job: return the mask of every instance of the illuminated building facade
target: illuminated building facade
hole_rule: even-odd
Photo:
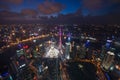
[[[66,42],[66,47],[65,54],[65,58],[68,59],[70,58],[70,44],[71,46],[70,42]]]
[[[111,66],[114,60],[115,54],[112,52],[108,51],[106,56],[104,58],[102,63],[102,67],[106,70],[110,70],[109,69]]]
[[[49,51],[48,51],[46,56],[44,57],[54,58],[58,58],[59,50],[52,46],[51,47]]]

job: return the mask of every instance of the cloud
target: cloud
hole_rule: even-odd
[[[40,4],[39,3],[38,9],[41,13],[45,14],[49,14],[58,13],[65,8],[62,4],[54,2],[46,1],[44,2]]]
[[[32,12],[33,11],[28,9],[27,10],[22,10],[22,12],[21,13],[16,13],[16,12],[6,11],[4,10],[4,11],[0,11],[0,21],[3,21],[6,22],[6,23],[10,21],[10,22],[13,21],[14,24],[14,21],[18,21],[19,22],[19,21],[28,20],[29,21],[29,20],[35,20],[35,21],[37,20],[36,15],[35,15],[36,13]],[[34,10],[33,10],[34,11]]]
[[[26,15],[35,16],[39,13],[38,12],[32,9],[23,9],[21,12],[21,14]]]
[[[110,0],[111,2],[116,3],[120,3],[120,0]]]
[[[24,16],[22,14],[14,12],[6,11],[0,11],[0,21],[4,21],[5,19],[5,21],[12,20],[10,21],[15,20],[19,20],[23,18]]]
[[[0,16],[5,17],[10,17],[19,16],[23,16],[21,14],[14,12],[7,11],[3,10],[5,11],[0,11]]]
[[[0,4],[0,10],[10,10],[9,6],[7,5]]]
[[[12,3],[13,4],[20,4],[25,0],[0,0],[0,2]]]
[[[83,0],[83,7],[88,9],[91,10],[96,10],[101,8],[102,6],[103,0]]]
[[[115,4],[120,4],[120,0],[82,0],[83,4],[83,8],[85,8],[89,10],[97,10],[105,8],[108,8]]]
[[[80,15],[81,17],[82,13],[82,9],[80,7],[75,13],[75,15]]]

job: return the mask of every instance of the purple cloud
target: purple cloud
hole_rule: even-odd
[[[96,10],[101,8],[102,6],[103,0],[83,0],[83,7],[84,7],[90,10]]]
[[[20,4],[25,0],[0,0],[0,2],[12,3],[13,4]]]
[[[7,5],[0,4],[0,10],[10,10],[9,6]]]
[[[35,16],[39,13],[35,10],[31,9],[23,9],[21,12],[21,14],[26,15]]]
[[[107,7],[107,8],[115,4],[120,4],[120,0],[82,0],[83,4],[83,8],[85,8],[89,10],[97,10]]]
[[[38,9],[41,13],[45,14],[49,14],[58,13],[64,9],[65,8],[62,4],[54,2],[46,1],[38,5]]]

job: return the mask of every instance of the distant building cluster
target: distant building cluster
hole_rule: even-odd
[[[15,24],[11,25],[0,25],[0,44],[0,53],[1,55],[6,54],[11,62],[8,65],[10,66],[9,70],[12,78],[18,78],[21,80],[25,79],[23,78],[28,78],[27,76],[29,72],[29,79],[34,78],[37,76],[39,79],[48,78],[52,78],[49,80],[58,80],[47,76],[52,76],[49,74],[55,74],[51,72],[54,71],[56,72],[54,78],[62,78],[58,75],[62,73],[63,72],[60,72],[61,67],[60,65],[62,64],[66,65],[63,63],[71,60],[75,61],[76,60],[87,61],[93,63],[99,68],[96,62],[100,62],[100,69],[107,75],[110,75],[106,78],[109,78],[109,76],[113,79],[113,78],[118,79],[120,76],[120,35],[119,37],[120,26],[118,25],[85,25],[75,24],[71,25],[63,24],[62,25],[56,24],[52,25],[38,24]],[[8,56],[12,52],[9,52],[9,48],[14,51],[13,56]],[[8,50],[9,54],[4,51]],[[12,75],[17,74],[16,77]],[[23,76],[22,72],[23,73],[25,74]],[[62,69],[64,66],[62,65]],[[1,77],[2,73],[1,73],[0,74]],[[54,69],[54,70],[51,69],[55,68]],[[65,71],[63,70],[61,70],[61,71]],[[45,75],[46,73],[47,77]],[[23,77],[18,77],[21,76]]]

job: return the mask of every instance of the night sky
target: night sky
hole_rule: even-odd
[[[49,16],[58,17],[60,15],[61,15],[68,19],[72,16],[72,19],[74,16],[74,19],[79,17],[85,17],[83,18],[87,19],[91,17],[94,18],[92,17],[98,16],[95,18],[98,18],[100,16],[112,19],[116,19],[113,21],[120,21],[117,19],[120,13],[120,0],[0,0],[0,20],[4,22],[13,21],[33,20],[41,20],[40,16],[46,16],[51,17]],[[106,18],[105,20],[107,21]],[[58,19],[60,19],[59,17]]]

